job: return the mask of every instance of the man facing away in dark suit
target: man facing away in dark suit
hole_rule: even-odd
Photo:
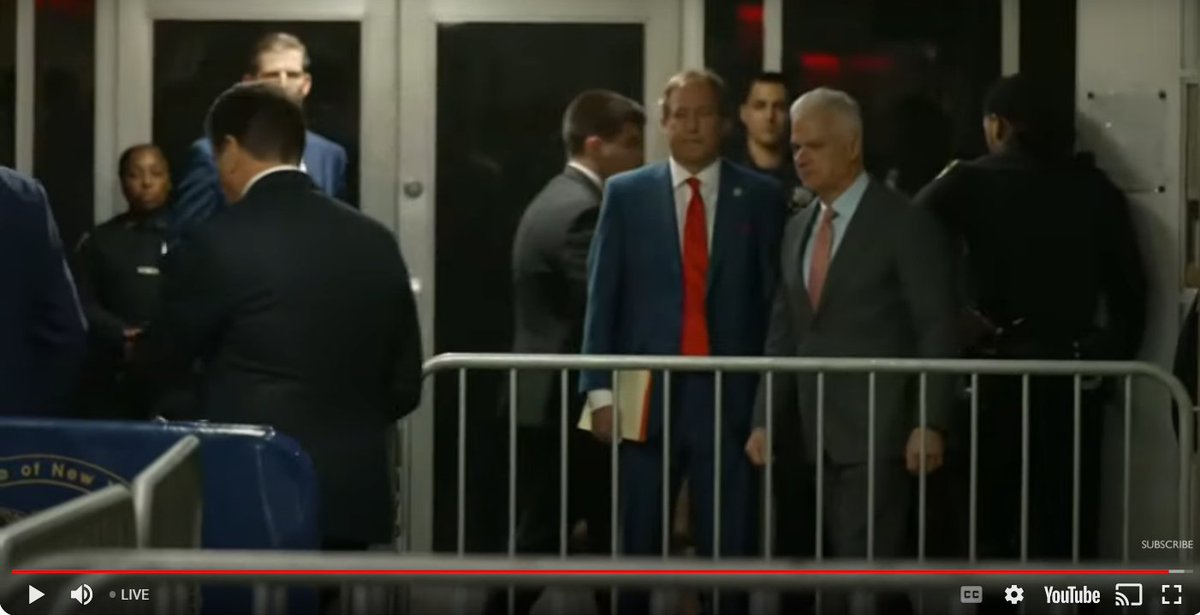
[[[783,357],[948,358],[956,355],[954,294],[947,242],[936,220],[869,176],[863,171],[861,117],[857,103],[844,92],[819,88],[800,97],[792,106],[792,144],[801,181],[818,195],[818,201],[790,220],[781,249],[781,280],[772,311],[766,355]],[[937,470],[942,458],[944,437],[953,390],[951,379],[928,377],[925,416],[911,403],[915,378],[897,374],[877,374],[872,406],[868,374],[827,374],[824,379],[823,404],[817,404],[816,374],[779,375],[775,378],[774,409],[767,409],[762,391],[756,408],[754,432],[746,444],[746,452],[757,466],[765,464],[765,412],[799,413],[808,476],[814,476],[816,463],[822,463],[825,552],[835,557],[888,558],[902,556],[911,488],[908,473]],[[867,544],[868,514],[874,517],[873,544]],[[874,508],[868,511],[868,487],[874,488]]]
[[[211,145],[207,138],[201,137],[190,146],[176,189],[175,201],[171,208],[167,232],[168,244],[173,246],[186,234],[209,218],[227,203],[220,184]],[[298,103],[302,103],[312,89],[312,77],[308,70],[310,62],[305,45],[295,36],[287,33],[275,32],[261,37],[255,46],[247,72],[243,77],[243,82],[270,82],[282,88]],[[327,196],[340,199],[346,198],[346,175],[347,156],[343,147],[312,131],[307,131],[304,150],[299,166]]]
[[[513,353],[574,354],[580,352],[587,293],[587,256],[599,212],[604,179],[642,165],[645,114],[640,104],[609,90],[589,90],[578,95],[565,110],[562,130],[568,158],[566,168],[552,179],[528,206],[517,229],[513,250],[513,278],[516,320]],[[587,521],[588,552],[605,553],[610,551],[608,495],[595,487],[609,484],[607,449],[573,424],[583,400],[575,394],[577,377],[570,375],[566,411],[563,407],[559,373],[529,372],[518,383],[518,422],[521,427],[518,472],[520,512],[517,540],[517,551],[552,553],[560,546],[560,529],[565,525],[567,535],[577,519]],[[560,464],[563,451],[559,438],[567,421],[568,501],[567,518],[560,518]],[[517,591],[515,598],[515,614],[529,613],[541,592],[540,588]],[[507,613],[507,592],[495,592],[489,599],[486,613]],[[609,613],[607,591],[596,596],[600,613]]]
[[[672,153],[669,160],[609,179],[589,259],[589,291],[584,340],[584,354],[743,356],[761,354],[778,263],[778,244],[785,212],[784,195],[777,181],[718,157],[724,119],[722,79],[710,72],[686,71],[668,80],[661,103],[662,125]],[[644,441],[630,440],[620,444],[621,554],[661,555],[662,540],[662,488],[675,496],[681,479],[687,476],[698,551],[703,555],[741,556],[753,554],[758,539],[756,478],[741,448],[748,438],[757,377],[744,374],[725,374],[721,382],[722,422],[717,427],[713,374],[681,373],[671,377],[669,485],[663,485],[664,413],[660,374],[652,379]],[[613,385],[610,371],[584,371],[580,388],[587,393],[595,433],[602,438],[614,438]],[[648,612],[650,595],[641,591],[621,591],[621,613]],[[723,592],[721,613],[747,612],[749,599],[742,592]],[[714,470],[720,464],[720,545],[715,544]],[[719,460],[714,440],[721,435]]]
[[[86,345],[86,322],[65,260],[61,242],[44,189],[39,182],[11,169],[0,167],[0,264],[0,364],[0,416],[27,415],[64,415],[68,394],[75,386]]]
[[[387,229],[345,204],[324,195],[298,167],[305,137],[302,109],[275,85],[239,84],[216,99],[206,123],[225,195],[233,203],[167,256],[164,266],[164,305],[160,319],[150,325],[137,352],[147,361],[185,366],[201,361],[201,417],[212,421],[270,425],[296,439],[313,460],[319,484],[321,528],[325,549],[361,549],[393,539],[393,511],[386,446],[395,421],[412,411],[419,401],[421,349],[417,316],[408,273],[394,236]]]

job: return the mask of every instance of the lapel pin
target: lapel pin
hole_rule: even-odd
[[[739,197],[742,195],[742,191],[741,187],[735,187],[733,190],[733,196],[735,197]]]

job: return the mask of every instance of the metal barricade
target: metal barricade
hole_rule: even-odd
[[[516,557],[517,477],[519,372],[550,371],[559,374],[561,425],[559,517],[560,558],[566,556],[568,456],[566,430],[579,415],[580,408],[570,406],[577,397],[565,387],[572,371],[605,371],[614,373],[613,387],[619,386],[615,374],[627,370],[650,370],[663,380],[656,394],[662,395],[662,557],[670,557],[669,529],[672,516],[669,488],[673,373],[712,373],[715,425],[720,427],[725,411],[722,389],[725,374],[759,373],[767,407],[773,408],[774,380],[806,373],[816,379],[816,452],[825,450],[827,380],[854,373],[864,378],[867,391],[867,433],[860,436],[868,441],[867,511],[874,510],[876,456],[874,434],[877,424],[877,383],[884,378],[906,375],[918,385],[917,427],[927,427],[931,380],[959,378],[969,419],[969,551],[964,559],[973,564],[979,563],[978,533],[980,382],[1002,377],[1020,385],[1020,469],[1019,562],[1030,562],[1030,498],[1031,468],[1031,383],[1052,378],[1060,382],[1070,381],[1074,432],[1072,447],[1071,522],[1071,561],[1080,562],[1080,518],[1097,512],[1081,510],[1081,426],[1085,378],[1116,378],[1122,383],[1117,397],[1123,401],[1121,561],[1130,562],[1132,456],[1133,380],[1146,379],[1164,388],[1177,407],[1179,449],[1175,540],[1189,540],[1192,532],[1190,481],[1194,407],[1181,383],[1166,371],[1147,363],[1085,361],[726,357],[529,355],[449,353],[434,357],[425,364],[426,377],[452,373],[457,375],[457,554],[465,557],[467,438],[468,413],[467,382],[469,372],[499,370],[507,373],[508,420],[507,549],[509,557]],[[766,490],[762,542],[764,557],[771,558],[772,532],[773,412],[766,412]],[[917,493],[917,562],[926,561],[927,507],[926,440],[921,438]],[[614,558],[619,556],[618,497],[621,471],[618,454],[620,437],[610,443],[612,540]],[[815,539],[817,563],[827,560],[822,550],[824,455],[815,455]],[[720,558],[721,498],[714,497],[713,556]],[[867,514],[867,563],[876,563],[872,549],[875,526],[874,514]],[[715,428],[713,446],[716,460],[721,458],[721,429]],[[715,494],[721,494],[721,470],[718,462],[713,477]],[[1190,561],[1190,549],[1176,546],[1178,561]],[[495,406],[484,403],[479,412],[494,412]],[[616,407],[613,425],[620,425],[620,407]]]
[[[160,548],[201,549],[203,492],[199,437],[186,435],[134,478],[131,487],[137,525],[138,548]],[[177,584],[160,584],[156,589],[155,610],[161,614],[197,612],[198,604],[196,592]]]
[[[58,553],[86,549],[117,548],[134,548],[137,543],[133,502],[129,489],[123,485],[114,484],[41,511],[0,529],[0,563],[7,571],[22,566],[33,560]],[[10,576],[0,588],[0,597],[15,604],[26,587]]]

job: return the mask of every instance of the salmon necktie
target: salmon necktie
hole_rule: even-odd
[[[833,220],[837,213],[830,207],[822,205],[822,213],[814,240],[810,264],[808,289],[814,312],[819,307],[821,298],[831,260],[834,234]]]

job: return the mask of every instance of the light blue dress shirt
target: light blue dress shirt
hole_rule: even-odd
[[[861,172],[852,184],[832,203],[831,207],[837,215],[832,219],[833,233],[833,239],[831,261],[836,256],[837,250],[869,184],[868,177],[865,172]],[[819,227],[821,218],[827,205],[818,199],[812,206],[816,206],[820,208],[814,215],[815,219],[812,224],[805,246],[803,257],[803,272],[806,288],[809,281],[815,235]]]

